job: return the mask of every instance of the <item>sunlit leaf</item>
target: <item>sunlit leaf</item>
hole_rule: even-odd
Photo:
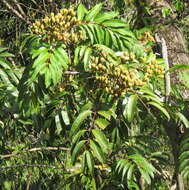
[[[105,159],[104,155],[100,147],[92,140],[90,140],[90,146],[93,152],[93,155],[102,163],[104,163]]]
[[[132,180],[134,170],[135,166],[133,163],[129,168],[128,172],[127,173],[127,180],[130,181]]]
[[[182,113],[178,112],[177,111],[176,115],[185,126],[187,128],[189,128],[189,121],[187,119]]]
[[[82,155],[81,167],[81,171],[84,172],[87,165],[86,158],[86,151],[84,151],[84,153]]]
[[[92,132],[95,138],[97,143],[99,144],[102,149],[102,151],[106,153],[106,155],[109,151],[109,145],[108,147],[109,143],[104,133],[103,132],[103,131],[97,129],[93,129]]]
[[[143,169],[139,168],[140,174],[141,172],[141,177],[148,183],[146,184],[151,184],[151,179],[147,172],[146,173]]]
[[[166,109],[159,104],[155,102],[149,102],[146,104],[152,105],[158,109],[169,119],[170,119],[170,118],[169,114]]]
[[[70,119],[67,111],[61,111],[61,113],[63,120],[66,125],[70,125]]]
[[[92,111],[88,110],[81,112],[77,117],[72,125],[70,132],[70,136],[72,136],[78,131],[80,126],[85,119],[90,115],[91,115]]]
[[[80,152],[86,141],[87,140],[83,140],[79,142],[78,142],[75,146],[71,155],[72,164],[75,164],[75,162],[77,158],[77,157]]]
[[[47,51],[42,51],[35,61],[34,62],[32,66],[33,68],[40,67],[41,64],[43,64],[49,59],[50,55]]]
[[[47,89],[51,84],[51,81],[52,77],[51,79],[52,74],[48,68],[46,68],[46,70],[44,74],[45,74],[45,85]]]
[[[95,43],[95,37],[93,33],[93,30],[91,30],[90,26],[92,26],[92,24],[87,24],[89,25],[82,25],[80,26],[81,28],[85,33],[87,37],[93,45],[94,41]]]
[[[128,28],[128,24],[125,22],[118,19],[111,19],[106,21],[105,20],[102,24],[103,26],[110,27],[115,28],[113,27],[117,28],[124,27]]]
[[[179,64],[175,65],[168,70],[170,71],[183,70],[189,70],[189,65],[183,64]]]
[[[28,84],[30,84],[37,79],[38,74],[41,72],[42,72],[42,70],[46,67],[46,63],[45,62],[41,62],[43,63],[39,63],[41,64],[37,67],[36,68],[31,74],[31,76],[28,82]]]
[[[1,52],[0,55],[0,57],[14,57],[14,55],[10,53],[6,52]]]
[[[102,3],[95,5],[88,13],[86,16],[85,20],[88,21],[93,21],[102,8]]]
[[[85,133],[87,131],[85,130],[81,130],[76,134],[75,134],[72,140],[72,145],[75,146],[75,145]]]
[[[41,47],[38,49],[32,49],[31,51],[32,59],[34,59],[39,56],[44,54],[45,53],[49,52],[47,51],[49,50],[45,47]]]
[[[75,50],[74,55],[74,65],[77,65],[79,63],[80,59],[80,54],[79,56],[81,48],[79,45]]]
[[[77,11],[77,15],[78,19],[82,21],[87,13],[88,12],[84,5],[82,4],[81,3],[78,7]]]
[[[99,113],[98,114],[102,116],[108,120],[110,120],[112,115],[112,112],[110,110],[104,111],[106,110],[101,110],[97,112]]]
[[[126,115],[127,118],[129,122],[132,122],[134,118],[136,110],[137,100],[138,99],[137,95],[131,95],[129,98],[128,104],[126,108],[127,108]]]
[[[83,107],[82,105],[80,112],[86,111],[87,110],[91,110],[93,106],[93,103],[91,102],[86,103]]]
[[[90,56],[92,52],[91,48],[87,48],[84,54],[83,63],[84,61],[84,67],[86,71],[89,69],[89,62]]]
[[[88,151],[86,151],[86,158],[88,167],[91,174],[92,176],[94,173],[94,160],[92,154]]]
[[[104,44],[104,30],[100,27],[98,25],[94,25],[94,27],[93,27],[95,35],[97,39],[97,42],[100,44]]]
[[[105,20],[109,20],[117,16],[118,16],[119,13],[117,12],[112,11],[110,12],[99,14],[95,17],[94,21],[98,23],[104,22]]]
[[[99,128],[104,129],[110,124],[106,119],[98,118],[95,120],[95,123]]]
[[[179,155],[179,160],[181,160],[181,163],[183,159],[188,158],[189,158],[189,150],[187,151],[182,152],[180,156]]]
[[[58,59],[57,65],[58,64],[59,64],[64,67],[65,70],[67,70],[68,66],[69,59],[67,53],[63,48],[59,47],[59,48],[54,50],[54,54]]]

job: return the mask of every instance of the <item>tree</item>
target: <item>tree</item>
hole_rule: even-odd
[[[77,7],[77,11],[72,7],[68,9],[64,8],[59,11],[57,6],[53,6],[57,10],[37,20],[29,27],[30,34],[24,35],[24,39],[20,45],[20,50],[25,63],[12,65],[8,63],[7,57],[13,56],[1,47],[1,99],[2,103],[1,124],[2,137],[1,142],[2,159],[1,168],[5,174],[1,176],[2,188],[11,189],[35,188],[44,189],[150,189],[173,189],[174,185],[181,189],[188,184],[178,179],[174,184],[175,176],[181,174],[186,181],[189,173],[188,166],[188,126],[187,113],[188,103],[182,99],[180,86],[176,84],[172,91],[167,92],[167,81],[163,78],[169,74],[165,71],[169,69],[162,58],[158,58],[154,52],[155,40],[149,28],[133,29],[119,17],[119,13],[115,11],[103,12],[101,3],[87,10],[82,3]],[[164,43],[160,38],[163,48],[159,51],[165,60]],[[172,68],[172,70],[189,68],[184,65],[179,65]],[[140,4],[139,11],[147,7]],[[13,58],[8,60],[13,62]]]

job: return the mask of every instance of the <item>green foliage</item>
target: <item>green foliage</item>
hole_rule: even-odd
[[[184,2],[183,2],[179,0],[175,0],[174,3],[174,4],[176,11],[181,12],[183,11],[185,6]]]
[[[128,160],[119,160],[117,165],[116,167],[116,171],[117,169],[119,174],[121,170],[122,172],[122,181],[124,180],[126,173],[127,175],[127,179],[128,187],[130,186],[130,182],[132,182],[137,178],[134,173],[137,173],[137,169],[138,171],[147,183],[148,184],[152,183],[151,182],[151,176],[153,179],[154,175],[155,171],[156,171],[154,167],[149,163],[145,160],[145,158],[138,154],[134,154],[130,156],[128,156]]]
[[[162,10],[162,14],[164,18],[169,16],[170,14],[170,9],[166,8],[163,8]]]

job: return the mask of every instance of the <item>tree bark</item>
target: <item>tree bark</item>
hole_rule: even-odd
[[[145,182],[143,178],[141,177],[140,176],[139,185],[140,183],[140,188],[141,190],[145,190]]]
[[[182,31],[174,24],[175,18],[174,11],[168,1],[164,0],[147,0],[139,1],[141,0],[136,1],[138,9],[138,18],[146,18],[146,22],[152,25],[157,28],[156,32],[159,37],[165,40],[167,48],[167,53],[169,65],[170,68],[178,64],[184,64],[189,65],[189,56],[187,52],[186,43]],[[182,135],[179,126],[176,125],[175,121],[172,120],[168,122],[164,120],[163,124],[166,132],[169,138],[172,149],[172,153],[174,160],[174,172],[172,181],[172,185],[171,189],[184,190],[184,185],[182,177],[180,174],[178,169],[179,165],[178,161],[179,153],[179,146]],[[179,71],[171,75],[171,84],[175,84],[175,83],[179,82]],[[161,11],[165,8],[171,10],[171,14],[167,17],[164,18]],[[150,15],[145,15],[143,4],[150,6]],[[183,98],[189,98],[189,91],[183,90],[181,93]],[[142,28],[146,23],[138,22]]]
[[[174,171],[172,179],[172,185],[171,183],[172,189],[174,189],[173,187],[175,186],[177,190],[184,190],[184,184],[183,179],[180,173],[179,172],[179,164],[178,160],[179,154],[179,147],[181,136],[180,130],[178,126],[175,123],[175,121],[171,120],[169,122],[165,121],[163,123],[164,128],[169,138],[172,150],[173,159],[174,167]]]

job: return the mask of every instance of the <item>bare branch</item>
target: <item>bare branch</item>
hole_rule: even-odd
[[[165,77],[165,102],[168,103],[171,90],[171,84],[170,75],[168,71],[169,70],[169,66],[168,55],[166,43],[164,38],[162,37],[160,38],[156,32],[155,37],[156,41],[161,44],[162,56],[165,62],[166,67],[165,72],[166,70]]]
[[[58,169],[62,169],[60,170],[64,169],[59,167],[47,165],[35,164],[24,164],[22,165],[18,165],[6,166],[2,166],[1,165],[0,170],[6,169],[10,169],[22,167],[40,167],[47,168]]]
[[[17,0],[12,0],[15,4],[22,15],[22,16],[26,18],[27,17],[22,8]]]
[[[71,75],[76,75],[81,73],[77,71],[76,71],[65,71],[64,74]]]
[[[24,17],[24,16],[12,7],[7,1],[8,0],[0,0],[1,1],[3,2],[5,6],[9,9],[19,18],[28,24],[31,24],[31,22],[25,18]]]
[[[69,149],[65,147],[35,147],[37,148],[33,148],[28,150],[21,151],[17,153],[4,155],[0,155],[0,159],[3,159],[13,157],[23,153],[32,152],[46,150],[47,150],[62,151],[60,150],[64,151],[68,151]]]

